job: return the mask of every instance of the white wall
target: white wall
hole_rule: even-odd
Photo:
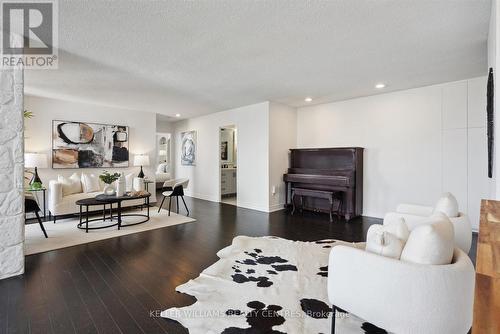
[[[87,104],[30,96],[25,96],[25,108],[33,112],[35,116],[25,122],[25,152],[31,152],[46,153],[49,158],[49,168],[51,164],[52,134],[52,120],[60,120],[79,121],[110,124],[117,124],[129,126],[129,136],[130,168],[105,168],[111,171],[139,173],[139,167],[133,167],[133,158],[135,154],[150,154],[150,164],[155,162],[156,130],[156,114],[147,112],[126,110]],[[64,175],[68,176],[75,172],[86,172],[100,174],[103,169],[48,169],[39,169],[39,174],[44,184],[48,187],[49,180],[57,178],[57,175]],[[143,167],[147,178],[154,179],[155,166]],[[157,199],[153,190],[151,199],[152,203]],[[149,185],[152,189],[155,185]]]
[[[181,121],[175,123],[175,174],[177,178],[187,177],[191,180],[186,193],[195,197],[218,202],[220,198],[220,170],[219,166],[220,146],[219,139],[221,126],[236,125],[238,137],[237,187],[238,191],[237,202],[238,206],[264,211],[269,211],[269,102],[261,103],[229,110]],[[182,166],[180,162],[181,146],[181,132],[197,130],[197,149],[196,166]]]
[[[401,202],[406,202],[432,205],[443,191],[452,191],[457,197],[461,210],[470,213],[474,226],[478,224],[480,199],[489,196],[487,173],[485,115],[486,77],[444,84],[308,107],[297,109],[297,144],[298,148],[356,146],[365,147],[364,166],[364,194],[363,215],[381,217]]]
[[[285,189],[283,181],[283,174],[286,173],[289,166],[289,150],[296,147],[297,141],[297,112],[295,108],[280,104],[271,102],[269,116],[269,157],[270,161],[269,168],[269,189],[270,199],[269,203],[270,211],[281,210],[285,202]],[[276,192],[273,195],[273,186]]]

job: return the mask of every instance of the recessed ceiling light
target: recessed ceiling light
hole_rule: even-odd
[[[306,102],[312,102],[312,98],[311,97],[307,97],[303,100]]]
[[[383,83],[377,83],[375,86],[376,89],[382,89],[386,87],[387,86]]]
[[[178,113],[174,115],[176,116],[174,117],[180,117],[182,115]]]

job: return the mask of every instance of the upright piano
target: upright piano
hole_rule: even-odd
[[[364,149],[359,147],[348,147],[346,148],[328,148],[294,149],[290,149],[290,167],[283,178],[286,186],[286,206],[289,207],[294,199],[290,195],[294,188],[335,192],[337,196],[340,196],[341,204],[340,213],[347,221],[362,214],[363,196],[363,153]],[[331,208],[328,202],[321,198],[307,197],[303,200],[303,209],[325,212],[329,212]]]

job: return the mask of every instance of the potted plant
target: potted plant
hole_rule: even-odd
[[[120,173],[115,173],[111,174],[111,173],[105,170],[100,176],[99,174],[99,179],[106,184],[104,188],[104,194],[109,195],[113,195],[115,192],[115,188],[112,184],[120,177]]]

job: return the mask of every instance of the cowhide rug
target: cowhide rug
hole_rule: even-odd
[[[190,334],[284,334],[302,334],[331,333],[331,310],[327,295],[328,258],[331,247],[340,244],[356,247],[356,244],[333,240],[324,240],[313,242],[299,242],[273,237],[251,237],[239,236],[234,239],[232,244],[216,253],[221,259],[203,271],[199,277],[177,287],[176,291],[188,294],[196,298],[197,302],[187,307],[167,309],[161,313],[162,317],[176,320],[188,329]],[[337,312],[336,333],[340,334],[369,333],[377,334],[385,331],[350,314]]]

